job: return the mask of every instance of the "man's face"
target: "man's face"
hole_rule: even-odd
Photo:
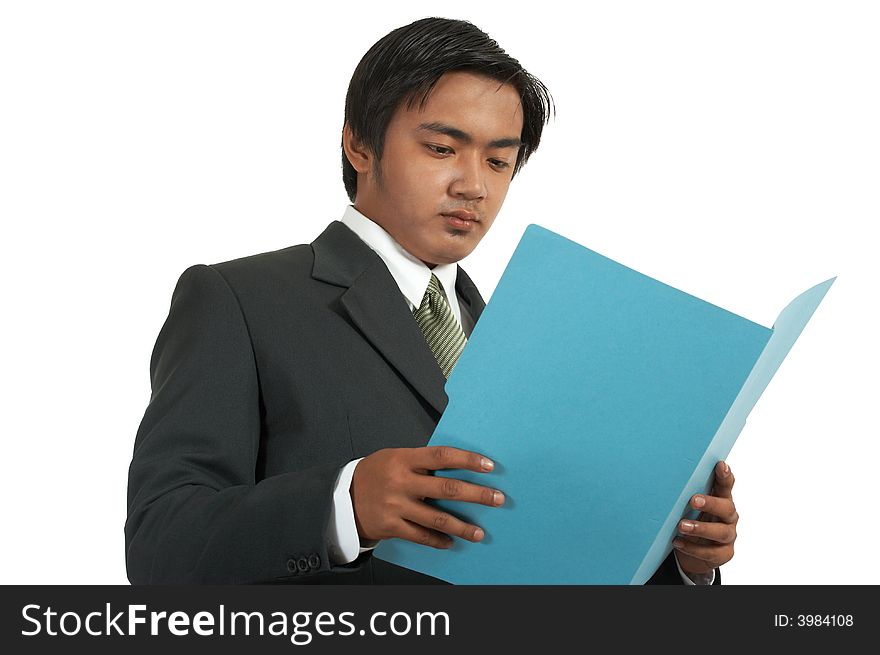
[[[520,145],[523,117],[519,95],[514,86],[466,71],[455,71],[443,75],[435,85],[423,110],[399,107],[390,122],[385,139],[382,160],[377,163],[372,153],[357,152],[352,163],[358,171],[358,186],[354,208],[380,225],[409,252],[430,266],[456,262],[469,255],[490,228],[506,196]],[[461,225],[444,214],[463,210],[472,213],[474,218]]]

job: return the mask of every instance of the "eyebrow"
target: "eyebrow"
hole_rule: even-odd
[[[424,131],[446,135],[464,143],[471,144],[474,140],[471,135],[459,129],[440,122],[430,122],[420,124],[416,131]],[[525,144],[520,138],[508,137],[490,141],[488,145],[491,148],[503,148],[514,147],[519,148]]]

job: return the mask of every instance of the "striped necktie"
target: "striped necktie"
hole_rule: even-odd
[[[432,273],[430,281],[419,308],[415,309],[413,314],[427,341],[445,377],[449,377],[466,343],[466,338],[444,295],[442,287],[437,277]]]

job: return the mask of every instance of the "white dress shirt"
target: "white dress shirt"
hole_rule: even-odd
[[[439,264],[431,268],[408,252],[383,228],[349,204],[346,208],[341,221],[361,238],[383,261],[406,299],[412,311],[419,307],[432,275],[436,275],[442,286],[453,314],[461,326],[461,313],[455,289],[457,274],[457,263]],[[362,552],[375,548],[378,542],[362,546],[357,531],[350,495],[351,478],[361,457],[348,463],[341,470],[336,482],[327,533],[328,551],[331,560],[336,564],[344,564],[355,560]],[[711,584],[714,580],[714,570],[704,575],[693,574],[693,579],[683,572],[676,557],[676,564],[685,584]]]

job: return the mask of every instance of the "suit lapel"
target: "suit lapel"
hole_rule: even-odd
[[[312,273],[313,278],[347,288],[340,298],[341,306],[361,333],[411,385],[415,390],[441,414],[449,401],[444,389],[446,380],[396,283],[381,258],[341,221],[333,221],[311,245],[315,255]],[[485,304],[472,280],[459,266],[457,270],[456,290],[474,322],[480,317]]]
[[[377,263],[366,270],[342,296],[341,301],[352,320],[367,338],[394,368],[441,414],[449,401],[444,389],[446,380],[410,310],[406,301],[383,262],[377,256]],[[393,285],[391,294],[388,285]]]
[[[459,265],[457,265],[456,288],[459,298],[463,300],[463,304],[472,318],[474,323],[478,320],[482,312],[485,307],[485,303],[476,286],[471,279]]]

